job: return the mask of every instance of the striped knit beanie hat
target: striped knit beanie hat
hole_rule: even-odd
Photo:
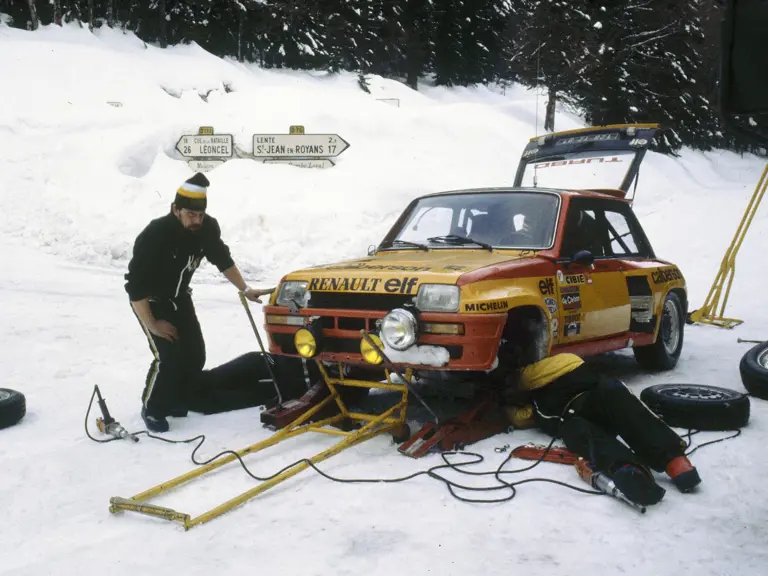
[[[210,183],[203,173],[197,173],[184,182],[178,189],[173,203],[180,209],[184,208],[195,211],[205,211],[207,206],[207,189]]]

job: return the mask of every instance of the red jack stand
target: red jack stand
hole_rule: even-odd
[[[433,423],[428,423],[424,426],[406,442],[398,448],[399,452],[411,457],[418,458],[423,456],[432,450],[455,450],[464,445],[471,444],[503,432],[509,428],[509,422],[501,407],[498,395],[491,392],[485,392],[475,401],[470,409],[455,417],[444,421],[437,425]]]
[[[298,399],[294,399],[286,401],[261,413],[260,417],[262,424],[277,429],[283,428],[295,420],[302,414],[306,412],[330,395],[330,391],[325,382],[319,381],[302,396]],[[319,419],[330,416],[328,414],[319,414],[315,416]],[[332,404],[327,407],[332,409],[336,404]]]

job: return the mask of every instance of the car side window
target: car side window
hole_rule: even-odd
[[[563,256],[570,257],[583,250],[588,250],[596,257],[606,257],[605,247],[607,238],[604,220],[600,212],[572,201],[567,222],[561,251]]]
[[[562,257],[569,258],[583,250],[588,250],[597,258],[649,257],[652,253],[629,207],[623,204],[599,200],[571,199],[569,213],[566,223],[561,251]]]
[[[627,217],[619,212],[615,211],[605,210],[605,216],[607,223],[611,255],[616,256],[635,256],[639,255],[641,251],[638,246],[641,244],[635,237]]]

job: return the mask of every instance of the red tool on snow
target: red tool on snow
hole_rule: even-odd
[[[578,462],[579,456],[564,447],[554,446],[548,449],[544,446],[529,444],[516,447],[510,454],[518,458],[530,460],[541,460],[563,464],[574,465]]]

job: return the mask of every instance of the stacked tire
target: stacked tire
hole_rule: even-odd
[[[23,394],[15,390],[0,388],[0,429],[6,428],[16,424],[23,418],[26,413],[26,401]]]
[[[768,400],[768,341],[755,346],[745,353],[740,362],[740,373],[743,384],[749,394],[755,397]]]

